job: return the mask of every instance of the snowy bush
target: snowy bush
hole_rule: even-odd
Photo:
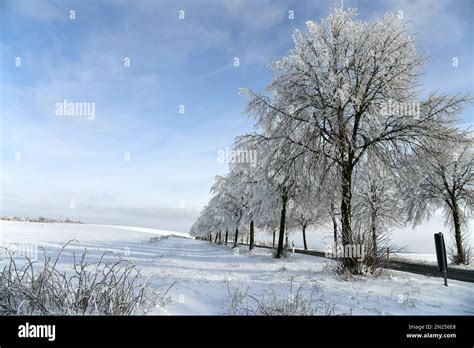
[[[467,245],[467,240],[462,247],[462,257],[459,256],[458,249],[454,246],[456,245],[452,244],[449,246],[447,251],[449,259],[451,263],[456,265],[461,264],[469,265],[471,263],[472,259],[472,251],[471,247]]]
[[[253,315],[276,316],[291,316],[314,315],[335,315],[335,303],[332,301],[327,301],[324,297],[321,287],[313,285],[309,291],[305,291],[305,284],[300,284],[295,292],[293,285],[291,281],[289,290],[287,294],[283,296],[272,289],[266,290],[260,296],[250,293],[248,287],[244,288],[240,287],[232,288],[227,284],[229,301],[227,314],[234,315]]]
[[[11,255],[9,261],[0,274],[0,315],[122,315],[145,314],[148,309],[157,305],[162,307],[167,303],[166,293],[160,294],[153,291],[134,263],[123,259],[115,253],[105,252],[97,262],[91,262],[86,259],[86,251],[77,259],[75,254],[71,273],[61,272],[58,268],[58,262],[62,253],[70,242],[67,242],[53,259],[44,253],[42,263],[38,265],[29,259],[20,267]]]
[[[456,242],[456,236],[451,235],[446,247],[447,256],[450,262],[455,265],[461,265],[459,264],[469,265],[472,260],[472,249],[470,243],[469,244],[470,238],[470,234],[467,230],[463,235],[458,238],[459,243]]]
[[[165,239],[168,239],[169,237],[169,235],[165,235],[163,236],[159,236],[153,237],[150,239],[150,243],[153,244],[159,243],[161,241]]]

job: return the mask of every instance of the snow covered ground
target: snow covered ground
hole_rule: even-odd
[[[437,262],[437,259],[436,254],[431,254],[411,253],[397,253],[391,256],[392,259],[396,259],[396,258],[408,261],[421,263],[426,264],[432,264]]]
[[[246,290],[258,299],[262,294],[273,291],[284,298],[289,295],[291,283],[294,290],[303,283],[305,291],[316,288],[316,296],[321,305],[332,303],[336,314],[388,315],[392,314],[413,315],[462,314],[474,314],[474,284],[450,280],[449,287],[443,287],[441,278],[433,278],[390,270],[378,277],[358,277],[347,280],[328,270],[328,260],[311,256],[295,254],[286,259],[274,260],[269,249],[256,249],[250,255],[244,246],[237,253],[230,248],[192,239],[186,234],[147,228],[77,224],[47,224],[6,221],[0,221],[0,242],[13,248],[21,244],[41,246],[49,253],[56,254],[62,244],[74,238],[78,241],[69,246],[60,261],[61,268],[67,270],[71,263],[72,253],[80,253],[86,248],[91,259],[98,258],[104,250],[112,250],[137,263],[143,274],[149,278],[153,287],[164,289],[174,283],[169,292],[173,302],[167,305],[165,309],[157,308],[150,314],[226,314],[229,310],[229,290]],[[149,241],[154,237],[163,237],[153,242]]]

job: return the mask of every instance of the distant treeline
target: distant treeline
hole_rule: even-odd
[[[67,218],[65,220],[46,218],[41,216],[37,218],[24,217],[16,216],[4,216],[0,218],[2,219],[0,220],[11,221],[16,221],[31,222],[52,223],[74,223],[81,224],[84,222],[78,221],[74,221]]]

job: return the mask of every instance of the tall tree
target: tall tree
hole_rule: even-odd
[[[437,152],[422,153],[412,158],[411,176],[406,176],[413,178],[412,185],[407,186],[405,197],[407,201],[408,219],[415,225],[419,223],[435,209],[441,209],[445,212],[446,222],[454,229],[454,241],[456,253],[453,257],[454,263],[469,263],[468,250],[462,230],[467,227],[466,222],[473,209],[474,195],[474,178],[473,169],[474,161],[472,140],[453,146],[442,142],[438,143]]]
[[[398,191],[400,183],[398,176],[392,171],[391,171],[376,157],[367,152],[365,156],[360,161],[355,174],[353,220],[357,228],[358,235],[354,236],[357,243],[364,245],[365,258],[367,259],[366,264],[372,269],[378,268],[380,265],[390,241],[390,230],[394,227],[402,227],[404,219],[403,206],[401,203],[401,196]]]

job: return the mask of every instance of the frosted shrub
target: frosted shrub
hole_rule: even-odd
[[[333,315],[335,312],[335,303],[325,299],[321,288],[316,285],[311,287],[310,291],[305,291],[303,283],[295,290],[293,287],[293,282],[291,282],[288,294],[284,295],[279,294],[272,289],[264,291],[260,296],[249,293],[248,287],[244,289],[241,287],[231,288],[227,283],[229,301],[227,314],[234,315],[253,315],[276,316],[293,316],[316,315]]]
[[[7,264],[0,273],[0,315],[122,315],[143,314],[157,304],[163,307],[166,303],[166,292],[162,294],[153,291],[134,263],[124,259],[115,253],[105,252],[97,262],[91,262],[86,259],[86,251],[77,259],[75,254],[71,272],[61,272],[56,265],[62,253],[70,242],[67,242],[54,258],[48,257],[43,252],[43,259],[39,265],[29,259],[20,268],[11,255]]]

